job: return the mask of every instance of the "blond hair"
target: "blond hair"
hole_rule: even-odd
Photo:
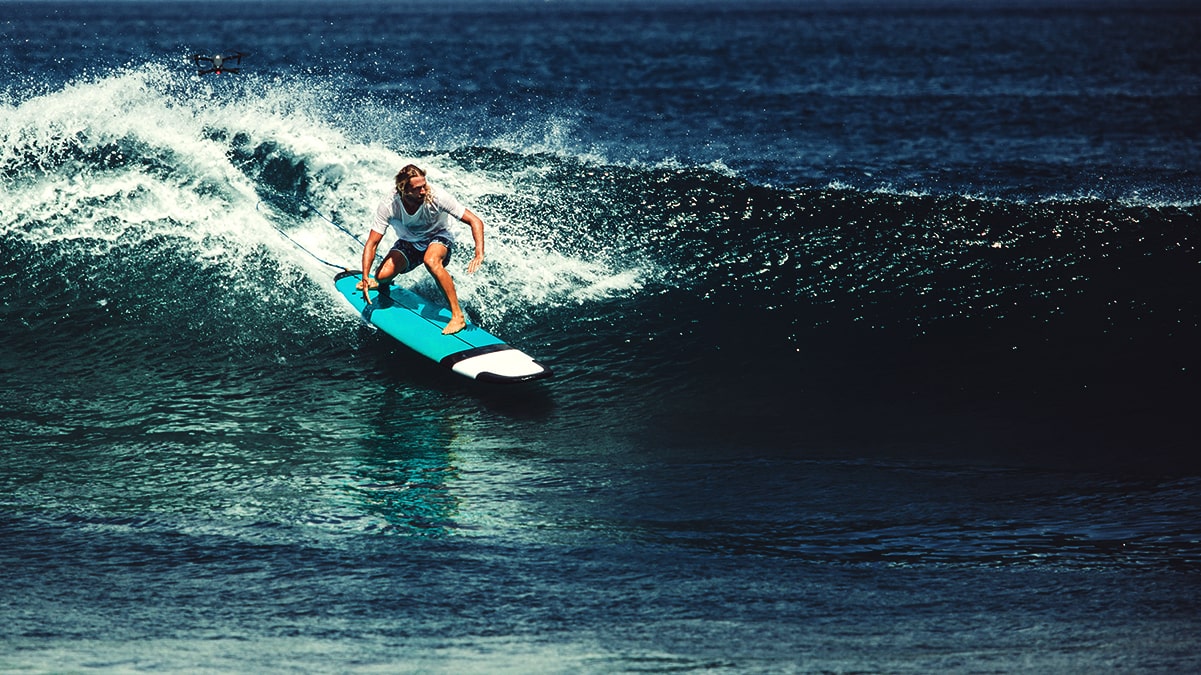
[[[401,168],[395,177],[395,188],[397,192],[403,195],[410,186],[411,179],[418,176],[425,177],[427,172],[413,164],[409,164]],[[432,186],[429,186],[424,195],[425,202],[432,204],[433,200],[433,193]]]

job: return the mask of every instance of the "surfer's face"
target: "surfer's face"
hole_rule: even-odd
[[[425,194],[428,188],[425,178],[420,176],[414,176],[408,181],[408,185],[404,190],[404,197],[413,201],[420,201],[424,200]]]

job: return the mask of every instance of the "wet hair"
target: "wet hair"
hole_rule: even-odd
[[[395,177],[395,188],[397,192],[403,195],[408,187],[411,179],[418,176],[425,177],[426,172],[412,163],[401,168]],[[424,197],[427,203],[432,203],[432,187],[426,189]]]

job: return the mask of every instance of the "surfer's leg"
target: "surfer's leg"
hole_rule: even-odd
[[[388,253],[377,269],[374,279],[367,278],[371,288],[378,288],[380,283],[388,283],[396,274],[406,272],[410,270],[409,260],[400,248],[400,241]],[[363,281],[355,285],[358,290],[363,290]]]
[[[407,272],[412,269],[407,252],[402,249],[403,243],[398,241],[396,245],[391,249],[377,269],[375,277],[378,283],[386,283],[390,282],[392,278],[398,274]]]
[[[424,257],[423,262],[442,290],[452,314],[452,318],[442,332],[447,335],[455,333],[463,329],[466,325],[465,318],[459,304],[453,279],[445,268],[444,264],[449,254],[449,248],[441,242],[433,241],[427,248]]]

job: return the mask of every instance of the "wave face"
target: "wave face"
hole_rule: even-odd
[[[331,92],[253,79],[213,85],[157,66],[144,66],[20,102],[5,117],[3,248],[8,260],[4,330],[15,354],[35,354],[49,331],[88,362],[142,358],[140,352],[179,357],[295,359],[297,350],[319,360],[342,348],[355,326],[329,291],[329,272],[356,264],[372,206],[385,194],[396,163],[417,160],[489,222],[488,269],[478,276],[459,275],[462,292],[476,320],[543,349],[543,359],[584,370],[623,371],[686,394],[687,407],[746,407],[748,416],[792,409],[799,391],[850,399],[913,400],[934,408],[950,399],[993,400],[1022,407],[1069,406],[1082,415],[1147,409],[1180,412],[1196,372],[1199,306],[1187,283],[1198,263],[1196,206],[1050,197],[1035,201],[860,189],[844,186],[782,188],[762,185],[714,167],[620,165],[556,153],[474,145],[400,155],[327,121]],[[408,279],[429,295],[438,293],[423,274]],[[736,373],[743,390],[734,395],[724,377]],[[1173,419],[1155,427],[1180,430]]]

